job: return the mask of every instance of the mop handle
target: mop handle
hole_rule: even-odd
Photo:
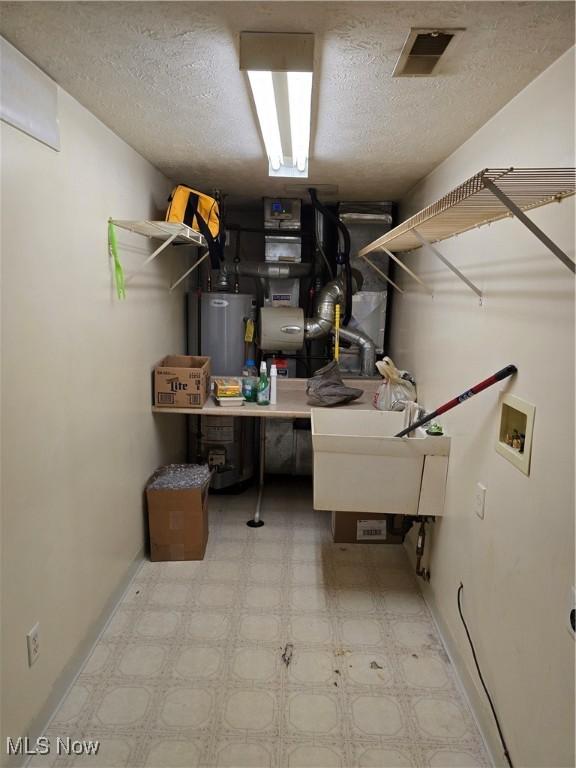
[[[517,373],[517,367],[511,364],[502,369],[486,379],[475,385],[460,395],[442,405],[432,413],[427,414],[395,435],[395,437],[403,437],[413,430],[427,423],[438,416],[448,411],[499,381]]]

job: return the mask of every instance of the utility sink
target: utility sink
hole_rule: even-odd
[[[329,408],[312,408],[311,416],[314,463],[314,508],[321,510],[401,514],[406,515],[437,516],[443,514],[446,480],[450,447],[450,437],[428,436],[424,429],[415,430],[414,436],[401,438],[394,437],[404,426],[404,413],[373,410],[364,411]]]

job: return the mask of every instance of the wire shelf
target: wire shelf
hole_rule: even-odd
[[[151,238],[162,240],[167,240],[171,238],[173,243],[187,243],[192,245],[205,246],[206,242],[202,235],[185,224],[179,223],[160,221],[143,221],[121,220],[112,220],[112,223],[119,228]]]
[[[147,221],[119,220],[109,219],[111,223],[117,227],[137,234],[162,241],[161,245],[152,253],[146,259],[137,270],[126,277],[125,282],[127,283],[134,279],[149,264],[171,245],[176,244],[186,244],[204,248],[204,254],[198,257],[194,265],[188,268],[170,287],[171,292],[179,285],[206,259],[209,254],[205,238],[199,233],[183,223],[159,221]]]
[[[513,215],[510,210],[494,193],[489,187],[492,182],[523,212],[575,194],[576,190],[576,168],[505,168],[482,170],[446,195],[360,250],[359,256],[364,257],[374,251],[383,248],[395,253],[413,250],[422,246],[422,238],[429,243],[435,243],[472,229]]]

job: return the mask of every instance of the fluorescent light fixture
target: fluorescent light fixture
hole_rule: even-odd
[[[313,71],[313,34],[253,33],[247,32],[240,35],[240,68],[247,72],[262,136],[269,162],[269,176],[275,176],[307,178],[311,125],[311,110]]]
[[[292,146],[292,160],[294,165],[300,173],[304,173],[307,168],[310,138],[311,108],[312,78],[312,72],[287,72],[289,104],[291,142]]]
[[[271,168],[275,171],[279,170],[283,162],[283,155],[273,82],[272,73],[264,71],[249,71],[248,75],[265,146]]]

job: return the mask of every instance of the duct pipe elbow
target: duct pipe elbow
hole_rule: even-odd
[[[372,339],[360,330],[345,327],[339,329],[339,334],[341,338],[360,347],[361,357],[361,376],[373,376],[375,368],[375,345]]]
[[[335,280],[328,283],[319,294],[315,317],[305,319],[305,339],[315,339],[323,337],[329,334],[333,326],[335,305],[341,303],[344,297],[344,292],[342,284],[339,280]]]
[[[304,328],[305,339],[308,340],[320,338],[328,335],[332,328],[333,323],[329,320],[318,317],[316,318],[306,318]]]

